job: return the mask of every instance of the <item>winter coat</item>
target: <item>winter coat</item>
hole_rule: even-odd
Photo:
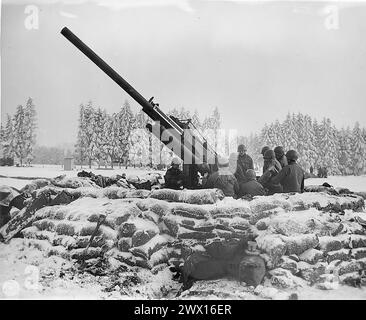
[[[283,168],[288,165],[288,161],[286,155],[283,155],[281,158],[277,159],[281,166],[281,168]]]
[[[268,190],[268,195],[271,195],[277,193],[281,193],[283,189],[281,184],[279,182],[275,182],[274,179],[276,176],[281,170],[281,165],[275,158],[268,163],[266,171],[263,174],[259,179],[258,181],[264,188]],[[271,171],[269,169],[270,167],[274,167],[276,171],[277,172]]]
[[[291,163],[283,168],[272,180],[273,183],[280,183],[283,187],[283,192],[287,193],[288,192],[297,192],[302,193],[304,190],[304,183],[305,173],[303,169],[295,162],[291,162]]]
[[[255,180],[251,180],[243,184],[242,182],[240,185],[239,196],[241,197],[244,195],[248,194],[252,196],[260,196],[265,195],[265,190],[261,184],[257,181]]]
[[[268,161],[264,160],[263,171],[263,175],[266,172],[269,167],[274,166],[275,166],[276,170],[279,172],[282,168],[281,164],[280,163],[277,159],[275,159]]]
[[[175,189],[180,189],[180,188],[183,184],[183,177],[184,179],[183,173],[180,169],[171,167],[171,168],[168,169],[164,177],[165,181],[165,186],[166,188]]]
[[[236,197],[236,196],[239,192],[239,185],[237,180],[233,174],[230,171],[228,167],[224,167],[226,168],[219,168],[219,171],[210,174],[203,188],[217,188],[223,191],[224,195],[230,197]]]
[[[253,161],[251,157],[250,156],[246,154],[242,156],[239,153],[237,163],[237,168],[235,173],[235,177],[236,177],[239,183],[243,183],[247,182],[247,178],[245,176],[246,171],[249,169],[254,169]]]

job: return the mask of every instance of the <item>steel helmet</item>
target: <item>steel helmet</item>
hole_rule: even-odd
[[[251,169],[248,169],[245,174],[246,178],[250,180],[251,179],[256,179],[256,174],[255,170]]]
[[[275,154],[273,150],[268,150],[264,153],[263,158],[266,160],[270,160],[275,159]]]
[[[283,147],[282,146],[278,146],[274,148],[274,153],[279,156],[281,157],[285,154],[284,151]]]
[[[286,156],[288,160],[291,160],[296,161],[298,159],[298,155],[297,151],[293,150],[289,150],[288,152],[287,150]]]
[[[237,149],[238,152],[244,151],[245,153],[247,150],[247,149],[245,145],[244,144],[240,144]]]
[[[270,147],[268,146],[264,146],[261,151],[261,153],[264,157],[264,155],[267,150],[270,150]]]
[[[177,157],[174,157],[171,162],[172,165],[180,165],[181,164],[181,160]]]

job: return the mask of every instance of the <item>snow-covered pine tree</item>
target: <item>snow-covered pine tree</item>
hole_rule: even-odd
[[[99,107],[94,111],[94,115],[93,121],[94,119],[93,141],[94,148],[93,149],[93,158],[97,160],[98,164],[98,168],[99,168],[102,160],[104,159],[105,155],[103,154],[104,134],[106,112],[104,111]]]
[[[85,107],[84,108],[84,118],[83,116],[84,123],[83,127],[84,129],[84,133],[86,152],[86,157],[88,160],[89,164],[89,168],[91,168],[92,161],[94,158],[94,152],[95,148],[94,137],[95,124],[94,117],[95,112],[92,101],[89,101]]]
[[[328,169],[328,173],[336,174],[338,167],[338,157],[337,150],[338,152],[337,143],[337,136],[335,128],[333,127],[329,118],[323,118],[323,119],[319,127],[319,141],[320,139],[319,145],[320,165],[324,166]]]
[[[345,128],[347,129],[342,128],[338,133],[338,156],[339,170],[342,175],[347,175],[353,173],[352,166],[352,135],[351,131],[349,127]]]
[[[150,134],[146,128],[146,126],[148,119],[145,113],[141,109],[135,116],[135,122],[130,138],[130,144],[131,146],[129,152],[129,157],[134,166],[138,165],[142,166],[148,164],[149,158],[149,134]]]
[[[117,114],[113,113],[112,115],[106,115],[106,120],[104,123],[103,147],[103,152],[106,161],[110,160],[111,168],[113,168],[113,163],[116,158],[118,158],[118,132],[119,134],[118,118]],[[120,164],[120,159],[119,162]]]
[[[309,115],[305,115],[304,118],[303,136],[305,141],[304,152],[300,157],[304,157],[304,161],[305,161],[307,165],[307,169],[311,170],[310,169],[311,165],[315,170],[316,157],[317,159],[316,137],[311,117]]]
[[[26,103],[26,105],[24,109],[25,116],[25,120],[24,122],[26,139],[25,143],[26,161],[29,166],[34,157],[33,152],[36,142],[36,131],[37,127],[36,120],[36,110],[32,98],[29,97]]]
[[[84,118],[85,108],[83,104],[80,104],[79,109],[79,118],[78,127],[77,142],[75,146],[75,157],[80,163],[82,169],[83,162],[86,158],[87,150],[87,143],[85,135],[86,135],[86,131],[85,126],[86,124]]]
[[[25,117],[25,111],[23,106],[22,105],[18,105],[13,121],[14,125],[13,129],[14,143],[14,150],[16,157],[19,159],[21,167],[23,164],[23,160],[25,160],[27,155],[27,133],[25,125],[26,120]]]
[[[132,131],[134,127],[135,119],[134,115],[131,110],[129,102],[126,99],[120,110],[117,114],[118,132],[117,136],[118,148],[118,154],[120,160],[128,161],[131,144],[130,136]]]
[[[3,134],[2,147],[3,145],[3,154],[4,158],[14,158],[15,154],[14,145],[14,135],[13,120],[9,114],[7,114],[6,117],[6,122]]]
[[[358,122],[356,122],[352,131],[352,148],[351,146],[352,154],[351,158],[352,164],[353,174],[358,175],[365,173],[366,169],[366,162],[365,158],[366,152],[366,142],[364,139],[361,128],[360,127]]]

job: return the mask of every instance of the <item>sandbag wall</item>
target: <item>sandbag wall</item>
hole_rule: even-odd
[[[283,194],[256,198],[251,201],[224,198],[218,190],[177,191],[165,189],[133,194],[122,189],[113,187],[100,190],[96,193],[76,189],[72,192],[80,193],[80,198],[67,205],[61,205],[43,208],[36,212],[32,225],[22,231],[25,238],[32,244],[44,247],[49,254],[56,254],[73,259],[87,259],[106,255],[126,264],[152,269],[169,264],[177,266],[182,263],[186,251],[199,250],[204,252],[206,244],[220,239],[254,237],[268,270],[268,279],[273,285],[285,288],[296,286],[303,281],[326,289],[331,276],[348,284],[361,275],[360,271],[366,270],[366,231],[351,217],[364,208],[364,198],[354,195],[330,195],[325,193]],[[107,216],[89,249],[84,251],[101,213]]]

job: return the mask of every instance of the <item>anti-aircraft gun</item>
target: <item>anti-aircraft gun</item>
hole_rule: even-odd
[[[190,120],[181,120],[174,117],[166,115],[159,107],[159,105],[153,102],[153,97],[147,100],[102,59],[90,48],[65,26],[60,32],[65,37],[92,61],[138,103],[153,122],[147,125],[147,129],[151,132],[183,161],[184,187],[192,189],[197,188],[198,184],[198,173],[205,163],[210,166],[211,171],[217,170],[217,154],[215,150],[208,145],[207,141],[194,126]]]

